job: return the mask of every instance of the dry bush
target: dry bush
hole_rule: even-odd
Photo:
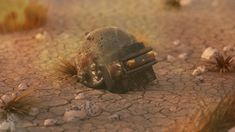
[[[75,78],[78,82],[81,81],[82,81],[83,75],[88,69],[91,64],[92,64],[94,59],[94,55],[91,53],[83,53],[81,52],[71,60],[69,61],[65,60],[61,60],[59,64],[55,66],[56,73],[59,78],[66,78],[64,79],[71,78],[69,79]]]
[[[38,27],[45,24],[47,19],[47,8],[42,5],[38,4],[34,2],[32,2],[26,7],[25,12],[25,21],[26,19],[24,26],[23,24],[23,28],[28,29],[29,29],[33,28]]]
[[[176,122],[176,123],[173,127],[168,130],[169,132],[173,130],[176,132],[227,132],[227,130],[235,125],[235,93],[228,96],[223,97],[221,101],[220,101],[218,105],[217,104],[215,108],[212,112],[212,106],[205,106],[205,108],[197,112],[192,118],[189,122]]]
[[[64,75],[66,77],[73,77],[77,75],[78,75],[78,69],[75,63],[76,62],[71,62],[66,60],[62,60],[61,62],[56,69],[58,72],[62,73],[62,75]]]
[[[39,27],[45,24],[47,19],[47,12],[48,12],[47,8],[43,5],[36,3],[38,2],[32,2],[34,1],[30,0],[27,6],[24,8],[19,7],[19,9],[15,9],[12,7],[12,9],[11,10],[11,6],[24,6],[25,5],[17,5],[17,3],[6,2],[4,3],[1,1],[2,4],[5,4],[9,10],[4,16],[4,14],[3,12],[4,17],[2,21],[0,21],[0,32],[4,33],[7,32],[12,32],[20,30],[26,30]],[[23,10],[23,15],[22,13],[18,10]],[[0,15],[2,12],[4,11],[0,11]]]
[[[234,56],[226,56],[221,53],[219,53],[215,55],[214,60],[215,61],[206,61],[204,62],[207,66],[210,71],[214,71],[222,73],[231,72],[233,72],[235,68],[235,66],[233,62],[234,62]]]
[[[220,102],[214,111],[208,115],[207,114],[209,121],[202,123],[205,124],[203,128],[199,131],[204,132],[226,132],[227,130],[235,125],[235,94],[232,94],[232,95],[224,97]]]
[[[34,93],[34,89],[29,89],[31,88],[21,91],[18,89],[14,90],[10,95],[7,95],[9,99],[5,100],[1,98],[1,101],[0,110],[2,118],[7,118],[7,116],[11,114],[15,114],[21,116],[27,115],[28,114],[31,107],[37,104],[38,104],[34,98],[33,100],[32,94]]]

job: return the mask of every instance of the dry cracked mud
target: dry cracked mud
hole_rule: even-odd
[[[200,110],[205,105],[210,105],[218,103],[222,96],[234,89],[235,85],[235,73],[221,74],[214,72],[208,72],[203,74],[204,81],[202,82],[190,74],[200,62],[200,57],[204,49],[209,46],[215,47],[221,50],[224,46],[235,43],[235,19],[234,12],[235,4],[234,0],[193,0],[191,4],[183,7],[178,10],[166,10],[161,7],[158,0],[121,0],[117,1],[109,0],[72,0],[68,1],[64,0],[54,0],[50,2],[49,19],[47,25],[39,29],[32,30],[27,32],[20,32],[0,35],[0,93],[3,94],[10,91],[22,82],[26,83],[31,87],[37,88],[36,93],[36,97],[40,99],[40,103],[35,106],[39,109],[38,113],[25,117],[18,122],[16,130],[20,132],[70,132],[85,131],[108,132],[112,131],[129,132],[135,131],[144,132],[160,132],[165,131],[179,121],[183,124],[190,120],[196,112]],[[158,58],[160,62],[153,67],[158,77],[158,82],[156,81],[148,85],[144,94],[142,90],[136,91],[131,91],[126,94],[113,94],[106,91],[90,89],[70,80],[66,80],[58,79],[54,68],[61,58],[68,58],[74,56],[79,48],[79,43],[83,38],[85,33],[97,28],[110,25],[120,27],[132,33],[153,47],[159,53]],[[86,113],[79,113],[79,119],[71,122],[64,122],[64,113],[70,109],[78,109],[83,107],[86,109]],[[57,119],[56,125],[48,126],[44,126],[44,119]],[[186,60],[179,59],[177,56],[182,53],[187,53],[188,56]],[[176,60],[167,61],[166,56],[169,55],[175,56]],[[175,40],[179,40],[179,45],[172,44]],[[40,32],[41,36],[35,38]]]

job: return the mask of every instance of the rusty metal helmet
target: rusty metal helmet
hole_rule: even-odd
[[[146,49],[143,43],[137,41],[135,37],[129,33],[119,28],[115,27],[103,27],[105,28],[100,28],[86,34],[85,40],[83,44],[85,47],[82,48],[82,52],[86,54],[81,60],[80,62],[85,68],[83,73],[81,77],[81,83],[88,87],[95,88],[104,88],[110,91],[115,92],[127,92],[128,88],[124,78],[127,78],[127,74],[123,72],[127,69],[124,69],[124,62],[125,62],[132,57],[137,55],[138,56],[148,52],[149,48]],[[122,81],[119,84],[118,81]],[[119,85],[123,85],[120,88]],[[152,71],[150,66],[150,71]]]

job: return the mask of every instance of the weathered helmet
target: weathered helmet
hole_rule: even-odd
[[[119,28],[113,27],[106,27],[97,29],[91,32],[86,35],[85,40],[82,44],[82,47],[78,57],[79,58],[78,65],[80,72],[79,73],[76,71],[79,82],[83,84],[88,87],[92,88],[105,89],[117,93],[124,93],[128,91],[132,87],[136,85],[135,81],[136,82],[145,84],[157,78],[156,77],[152,67],[156,62],[155,55],[151,47],[147,47],[141,42],[137,42],[134,36],[124,31]],[[74,70],[73,65],[72,68]],[[67,66],[71,67],[70,65]]]

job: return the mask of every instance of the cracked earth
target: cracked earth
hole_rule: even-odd
[[[220,49],[229,44],[234,44],[235,40],[235,18],[234,13],[235,2],[232,0],[196,0],[190,5],[182,7],[180,10],[165,10],[160,6],[158,0],[149,0],[145,1],[137,0],[123,0],[115,1],[101,0],[97,1],[87,0],[72,0],[68,1],[64,0],[50,2],[49,20],[46,26],[32,31],[6,34],[0,36],[0,93],[3,94],[10,91],[21,83],[25,83],[31,87],[36,88],[35,97],[41,101],[33,106],[40,111],[23,118],[17,123],[16,132],[74,132],[81,131],[87,132],[91,131],[102,132],[118,131],[125,132],[139,131],[140,132],[159,132],[166,131],[177,122],[186,123],[200,110],[205,106],[214,105],[227,93],[234,89],[235,85],[235,73],[221,74],[214,72],[207,72],[202,75],[203,81],[198,80],[196,77],[192,76],[192,71],[200,64],[200,56],[206,47],[211,46]],[[154,70],[158,77],[158,81],[153,82],[146,87],[145,93],[141,90],[131,91],[126,94],[113,94],[106,91],[90,89],[77,83],[72,80],[65,80],[58,78],[55,71],[55,67],[61,58],[69,58],[74,56],[80,47],[79,43],[84,38],[84,34],[96,28],[101,27],[111,25],[120,27],[134,34],[141,39],[151,45],[158,54],[159,63],[154,66]],[[77,111],[80,109],[84,109],[83,113],[79,113],[77,118],[71,121],[65,118],[66,111]],[[47,119],[55,119],[57,123],[51,126],[45,126],[44,121]],[[177,57],[184,52],[188,54],[186,61]],[[176,58],[172,60],[167,59],[168,54]],[[43,35],[40,37],[34,37],[39,34]],[[172,43],[179,41],[177,45]]]

